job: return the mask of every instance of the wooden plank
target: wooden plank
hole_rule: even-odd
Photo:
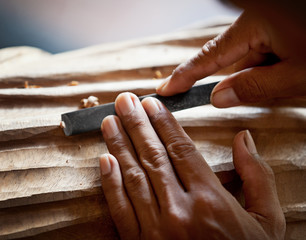
[[[26,197],[32,195],[53,192],[90,190],[92,188],[99,186],[99,180],[98,157],[107,151],[106,147],[99,133],[90,135],[71,137],[68,143],[65,136],[53,138],[48,137],[44,139],[36,137],[27,140],[35,145],[27,148],[24,139],[12,149],[3,150],[0,154],[2,165],[0,176],[1,182],[3,183],[0,187],[0,201],[4,201],[9,199]],[[279,185],[284,187],[287,181],[290,186],[296,182],[302,182],[305,177],[304,171],[306,167],[305,160],[305,155],[300,154],[304,149],[305,133],[276,133],[275,130],[258,129],[254,130],[251,129],[260,154],[273,168],[277,177],[288,172],[289,176],[285,177],[285,180],[280,181]],[[231,153],[231,148],[233,137],[239,129],[234,130],[226,128],[198,127],[187,127],[185,129],[209,164],[215,172],[229,171],[233,169]],[[300,179],[296,179],[291,176],[294,170],[301,170],[302,175]],[[300,186],[302,189],[297,189],[293,192],[299,192],[302,199],[305,193],[303,192],[303,185],[296,185],[293,189]],[[287,195],[288,189],[282,190],[280,187],[280,192],[284,192],[283,196],[296,196],[292,194]],[[295,154],[292,154],[291,147],[293,143],[295,147]],[[60,146],[54,144],[66,143]],[[293,176],[298,177],[297,172]],[[43,184],[41,181],[42,177],[44,180]]]
[[[285,239],[288,240],[304,240],[306,235],[306,221],[298,221],[296,222],[291,222],[287,223],[286,230]]]
[[[128,80],[149,77],[154,77],[154,73],[158,69],[165,75],[169,75],[172,71],[174,67],[188,59],[198,52],[200,47],[208,40],[213,37],[222,32],[227,26],[222,26],[204,30],[194,30],[172,34],[173,38],[170,36],[163,36],[140,41],[138,40],[125,43],[113,44],[92,47],[77,51],[55,55],[24,64],[15,64],[14,67],[7,67],[0,70],[0,87],[4,88],[17,87],[23,87],[25,81],[40,86],[53,86],[66,84],[73,80],[81,82],[91,82],[128,79]],[[197,39],[195,46],[190,46],[191,42],[195,42]],[[225,72],[229,73],[229,68]]]
[[[26,208],[21,209],[17,207],[13,208],[1,209],[0,212],[0,239],[9,239],[27,236],[35,235],[42,232],[49,231],[71,225],[89,221],[109,215],[105,201],[103,201],[102,194],[98,196],[92,196],[51,203],[47,203],[34,205],[30,205]]]
[[[34,239],[39,240],[48,240],[52,239],[61,240],[72,240],[70,239],[78,240],[82,240],[86,239],[97,240],[106,239],[115,240],[120,239],[110,217],[106,218],[99,218],[96,220],[91,221],[62,228],[33,236],[22,239],[26,240],[30,240]]]
[[[140,95],[151,93],[163,79],[153,79],[157,70],[162,73],[163,78],[170,74],[176,65],[184,61],[197,52],[206,41],[223,31],[226,26],[203,29],[194,29],[146,39],[91,47],[71,52],[53,55],[31,48],[23,48],[0,50],[0,184],[0,239],[7,239],[34,236],[38,239],[50,238],[61,239],[96,239],[100,238],[111,239],[117,236],[111,222],[106,203],[101,192],[98,157],[107,150],[100,133],[90,133],[79,136],[65,137],[59,126],[61,113],[78,109],[80,100],[91,95],[97,96],[102,104],[113,101],[120,92],[130,91]],[[249,128],[258,148],[259,153],[272,168],[275,174],[278,193],[289,227],[287,238],[304,236],[300,226],[305,226],[306,214],[306,178],[305,148],[306,136],[306,98],[291,99],[270,101],[264,104],[244,106],[227,109],[217,109],[209,105],[173,113],[195,143],[200,152],[228,189],[237,190],[235,173],[233,169],[231,150],[233,138],[238,131]],[[222,80],[225,76],[219,72],[216,76],[203,79],[200,83]],[[31,85],[36,84],[42,88],[23,88],[26,80]],[[67,86],[73,80],[80,81],[78,86]],[[231,66],[222,73],[227,74],[234,72]]]

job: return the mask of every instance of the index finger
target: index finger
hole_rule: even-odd
[[[252,36],[248,33],[252,32],[251,27],[247,20],[248,16],[242,14],[232,26],[226,31],[224,33],[209,41],[204,45],[199,53],[188,61],[180,65],[176,68],[171,76],[166,79],[156,90],[159,95],[168,96],[183,92],[189,90],[196,81],[208,76],[234,63],[247,55],[250,49],[250,40]]]

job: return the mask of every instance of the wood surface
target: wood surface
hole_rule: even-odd
[[[228,26],[223,24],[214,27],[191,29],[160,36],[120,43],[104,44],[70,52],[53,55],[34,48],[24,47],[9,48],[0,50],[0,212],[0,239],[32,238],[39,239],[119,239],[109,214],[101,188],[98,157],[108,151],[100,133],[90,133],[77,136],[65,137],[60,126],[60,114],[78,109],[82,99],[92,95],[98,97],[101,104],[113,101],[120,92],[131,91],[138,95],[152,94],[162,79],[155,79],[157,70],[161,72],[163,78],[169,75],[178,64],[185,61],[196,53],[205,42],[225,30]],[[286,239],[305,239],[306,217],[306,98],[298,98],[268,101],[259,105],[251,105],[225,109],[217,109],[208,105],[173,113],[192,139],[211,167],[234,195],[239,192],[237,177],[233,169],[231,147],[234,136],[241,130],[249,129],[253,136],[260,155],[272,168],[275,174],[279,198],[287,221]],[[231,66],[213,76],[202,80],[198,84],[221,80],[234,71]],[[70,86],[71,81],[77,81],[76,86]]]

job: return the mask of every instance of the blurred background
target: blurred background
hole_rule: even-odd
[[[52,53],[57,53],[85,47],[107,42],[112,42],[145,37],[153,35],[162,34],[177,30],[204,22],[211,22],[220,17],[237,17],[241,11],[234,7],[217,0],[99,0],[0,0],[0,48],[15,46],[31,46],[39,48]]]

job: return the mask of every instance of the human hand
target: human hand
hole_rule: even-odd
[[[104,119],[101,127],[104,139],[111,154],[104,154],[100,159],[102,186],[114,222],[122,239],[261,239],[280,239],[284,238],[285,224],[284,217],[277,196],[273,173],[269,166],[261,160],[257,153],[256,148],[249,132],[240,132],[235,138],[233,146],[233,155],[235,168],[242,181],[246,204],[244,209],[222,185],[195,147],[191,140],[169,111],[155,98],[146,98],[141,103],[134,94],[125,93],[118,96],[115,105],[118,116],[110,116]]]
[[[207,42],[196,56],[185,63],[178,66],[170,77],[157,88],[157,93],[164,96],[168,96],[187,91],[196,81],[210,75],[227,66],[234,64],[237,72],[229,76],[215,87],[211,96],[211,101],[214,106],[222,108],[240,105],[246,103],[258,102],[274,98],[300,96],[306,96],[306,52],[305,48],[306,36],[305,26],[299,26],[279,13],[275,13],[276,9],[270,9],[270,12],[265,13],[268,17],[262,16],[250,10],[246,10],[228,30],[214,39]],[[257,8],[257,13],[261,10]]]

